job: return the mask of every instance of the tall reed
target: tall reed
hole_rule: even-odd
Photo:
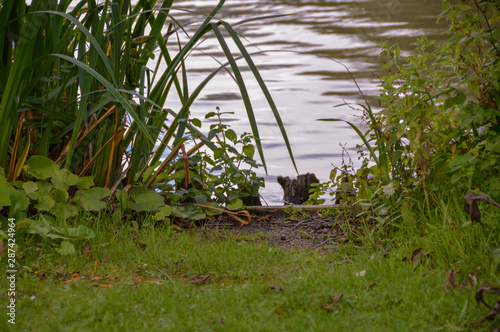
[[[170,153],[156,173],[156,177],[166,171],[189,132],[201,135],[201,141],[213,150],[216,146],[205,136],[201,134],[190,117],[190,108],[207,83],[221,70],[231,70],[240,91],[261,161],[266,164],[250,96],[239,69],[238,60],[244,60],[250,68],[269,104],[293,162],[295,164],[284,125],[267,87],[238,34],[230,24],[216,17],[225,1],[221,0],[197,27],[194,33],[184,45],[173,39],[183,32],[186,27],[179,24],[170,13],[175,0],[166,0],[157,4],[157,0],[144,0],[134,4],[129,0],[108,0],[99,4],[94,0],[81,0],[72,8],[71,0],[51,1],[34,0],[29,7],[22,1],[6,1],[0,10],[0,35],[0,96],[0,120],[4,128],[0,136],[0,166],[8,168],[8,179],[12,181],[20,177],[24,164],[30,155],[45,155],[78,175],[93,175],[97,185],[109,187],[136,183],[150,165],[157,165],[164,155]],[[208,75],[192,92],[188,89],[186,60],[201,41],[214,35],[228,61]],[[182,106],[176,111],[164,107],[173,95],[177,95]],[[239,50],[235,55],[230,51],[228,42],[234,43]],[[154,57],[158,57],[155,71],[148,66]],[[160,63],[167,68],[160,73]],[[224,29],[230,37],[222,37]],[[152,186],[154,181],[146,184]]]

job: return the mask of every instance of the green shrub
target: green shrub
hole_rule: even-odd
[[[450,23],[451,36],[447,42],[438,44],[425,38],[419,39],[416,44],[416,54],[406,57],[401,55],[398,45],[390,46],[384,43],[381,55],[386,61],[385,67],[390,72],[383,79],[381,99],[383,110],[374,116],[378,126],[382,126],[384,130],[373,138],[385,143],[391,167],[391,179],[401,187],[412,190],[421,188],[435,190],[446,184],[450,190],[468,190],[476,188],[497,196],[500,192],[499,162],[500,158],[500,63],[500,29],[495,25],[500,17],[498,1],[484,1],[479,3],[468,1],[453,5],[448,1],[443,1],[444,15]],[[368,117],[369,125],[374,125]]]

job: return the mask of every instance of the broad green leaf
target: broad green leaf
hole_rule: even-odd
[[[116,192],[116,197],[118,201],[120,204],[120,210],[122,211],[124,211],[129,208],[128,207],[130,200],[130,196],[129,192],[123,192],[123,191],[118,189]]]
[[[86,211],[98,211],[106,208],[106,203],[101,200],[108,196],[109,196],[111,192],[108,188],[103,188],[95,187],[90,189],[84,190],[79,190],[75,195],[74,201],[82,207]]]
[[[455,167],[455,169],[454,170],[462,166],[471,160],[474,156],[469,154],[466,154],[459,156],[452,160],[451,163],[451,167]]]
[[[50,233],[50,232],[43,237],[54,240],[73,240],[73,239],[67,236],[64,236],[57,233]],[[51,229],[54,230],[54,228]]]
[[[177,171],[171,175],[170,175],[169,179],[172,180],[177,180],[184,179],[186,175],[185,171],[182,169]]]
[[[463,174],[459,173],[454,173],[451,178],[450,181],[451,184],[454,184],[455,183],[463,177]]]
[[[56,203],[54,207],[50,212],[52,214],[58,218],[65,220],[71,217],[75,217],[78,213],[78,207],[72,204],[64,203]]]
[[[37,221],[38,223],[46,226],[50,226],[55,223],[55,219],[52,215],[40,214],[39,215],[39,220]]]
[[[196,118],[192,118],[194,119],[191,119],[191,123],[195,126],[199,128],[201,128],[202,124],[200,120]]]
[[[226,206],[227,209],[233,211],[239,210],[243,207],[243,203],[241,199],[236,199]]]
[[[67,189],[71,186],[77,185],[80,181],[79,177],[68,170],[66,169],[62,169],[57,172],[54,175],[51,180],[54,186],[54,188],[61,189]]]
[[[37,182],[38,188],[38,190],[40,194],[47,194],[51,192],[53,188],[52,184],[46,181],[39,181]]]
[[[382,186],[383,192],[385,195],[390,196],[394,195],[395,194],[395,190],[393,184],[394,183],[389,183],[388,185],[384,186]]]
[[[174,215],[192,220],[201,220],[206,218],[206,214],[203,209],[195,205],[191,204],[188,204],[190,205],[179,207],[175,212],[174,210]],[[179,212],[183,214],[181,216]]]
[[[459,105],[464,103],[466,99],[466,97],[464,93],[460,93],[455,96],[447,99],[446,99],[443,106],[443,107],[446,111],[447,109],[456,105]]]
[[[39,189],[37,183],[33,182],[29,181],[31,182],[25,182],[22,187],[27,195],[31,198],[31,194],[32,194]]]
[[[69,228],[65,230],[64,235],[69,236],[67,237],[75,238],[75,240],[81,240],[85,239],[87,240],[91,239],[95,237],[95,233],[92,230],[85,226],[81,225],[80,225],[76,228]]]
[[[12,190],[10,196],[11,205],[10,214],[13,215],[17,212],[20,211],[25,211],[29,208],[30,200],[25,193],[21,190]]]
[[[120,210],[122,209],[118,209],[113,213],[112,218],[113,222],[120,222],[123,215],[122,211]]]
[[[173,209],[172,213],[175,217],[184,218],[188,218],[188,216],[182,208],[173,207]]]
[[[157,213],[153,216],[153,219],[158,220],[164,220],[166,219],[172,214],[173,210],[172,206],[167,205],[159,208]]]
[[[5,177],[0,177],[0,208],[2,208],[6,206],[11,206],[10,194],[12,190],[14,190],[8,183]]]
[[[80,177],[77,184],[76,184],[78,189],[82,190],[83,189],[88,189],[90,188],[94,185],[93,176],[88,176],[86,177]]]
[[[50,211],[55,205],[55,201],[50,197],[45,195],[38,197],[38,204],[35,204],[34,206],[37,210],[42,211]]]
[[[243,152],[245,155],[246,156],[250,158],[253,158],[255,152],[255,148],[254,146],[250,144],[243,147]]]
[[[197,211],[199,212],[189,215],[189,219],[194,220],[201,220],[206,219],[207,215],[206,213],[202,211]]]
[[[214,159],[216,160],[222,158],[223,154],[224,156],[224,150],[222,148],[218,148],[214,150]]]
[[[53,198],[56,202],[61,203],[65,203],[68,201],[69,195],[67,190],[63,189],[56,189],[53,194]]]
[[[66,240],[65,240],[63,241],[62,241],[59,248],[55,250],[61,255],[74,255],[76,252],[74,245],[70,242]]]
[[[236,133],[231,129],[227,129],[229,130],[226,130],[225,134],[226,138],[227,138],[232,141],[236,141],[237,137]]]
[[[329,177],[331,182],[334,183],[335,181],[337,170],[337,168],[333,168],[330,173],[330,176]]]
[[[41,224],[37,222],[33,222],[28,228],[28,233],[33,234],[37,234],[43,237],[48,234],[51,230],[52,228],[49,226]]]
[[[52,177],[56,175],[60,168],[55,162],[48,158],[41,156],[32,156],[27,162],[24,168],[27,172],[29,174],[40,180],[45,180]]]
[[[45,181],[37,181],[36,183],[37,189],[36,191],[29,193],[27,191],[28,196],[32,199],[34,200],[38,200],[43,197],[48,197],[50,192],[52,189],[52,184]],[[23,190],[24,188],[24,183],[23,185]]]
[[[155,192],[143,186],[136,186],[131,189],[130,196],[133,201],[128,204],[130,208],[136,211],[156,211],[159,207],[164,205],[164,197]]]
[[[28,219],[24,219],[26,220],[22,220],[16,223],[16,225],[15,229],[18,230],[27,229],[31,225],[32,221]]]
[[[194,198],[197,204],[205,204],[209,201],[208,200],[207,196],[202,194],[197,194],[199,195],[195,195]]]
[[[215,202],[207,202],[203,205],[211,206],[215,208],[219,208],[219,210],[211,209],[205,209],[205,213],[208,215],[212,216],[216,215],[220,215],[224,212],[222,210],[221,212],[219,205]]]

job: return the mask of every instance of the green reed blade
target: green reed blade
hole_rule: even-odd
[[[108,90],[119,102],[127,111],[138,125],[138,127],[150,141],[150,142],[154,144],[154,139],[150,135],[143,123],[140,119],[137,114],[133,109],[129,101],[121,94],[117,88],[116,88],[100,74],[90,67],[84,63],[80,61],[65,55],[59,54],[51,54],[54,56],[59,57],[78,66],[87,72],[104,85]]]
[[[0,138],[0,164],[3,168],[6,162],[9,149],[11,135],[14,125],[16,125],[18,120],[17,107],[22,101],[20,98],[20,91],[28,78],[25,72],[25,68],[30,64],[33,58],[34,50],[33,45],[38,33],[35,33],[44,27],[39,27],[34,31],[36,15],[27,15],[26,22],[22,24],[21,31],[14,55],[16,60],[13,64],[7,79],[0,104],[0,122],[3,128]],[[29,13],[37,12],[37,10],[46,8],[47,4],[40,1],[35,1],[29,9]],[[25,1],[19,1],[17,11],[24,12],[26,8]],[[12,6],[11,10],[16,10]],[[8,5],[5,9],[7,11]]]
[[[94,36],[90,32],[79,20],[72,16],[66,13],[56,11],[47,10],[43,11],[33,12],[36,13],[46,13],[50,14],[59,15],[65,18],[75,24],[82,33],[86,36],[93,47],[98,54],[102,62],[106,68],[110,76],[113,81],[114,86],[121,87],[121,84],[119,84],[113,74],[114,70],[111,64],[109,58],[105,54],[100,45]]]
[[[283,122],[272,97],[266,85],[252,59],[250,55],[244,46],[237,34],[235,30],[226,22],[222,22],[222,23],[230,35],[248,64],[260,87],[265,96],[267,101],[270,106],[283,138],[291,160],[294,167],[297,173],[298,173],[297,167],[295,161],[291,147]]]
[[[243,78],[234,58],[229,48],[216,24],[212,24],[212,28],[225,55],[229,62],[235,77],[241,96],[243,100],[253,134],[262,163],[267,171],[267,169],[265,161],[262,147],[258,128],[253,109]]]

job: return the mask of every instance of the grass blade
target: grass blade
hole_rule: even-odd
[[[117,88],[116,88],[100,74],[86,64],[80,61],[65,55],[61,54],[51,54],[54,56],[59,57],[63,59],[76,65],[86,71],[105,86],[108,90],[119,102],[127,111],[131,116],[137,124],[138,127],[148,139],[153,145],[155,142],[143,123],[140,119],[137,114],[133,109],[129,101],[121,94]]]

